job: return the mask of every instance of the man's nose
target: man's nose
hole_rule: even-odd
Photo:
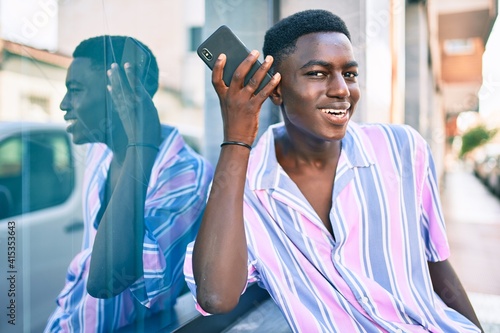
[[[59,106],[62,111],[68,111],[70,107],[69,99],[68,97],[68,93],[66,93],[63,98]]]
[[[350,93],[348,85],[342,73],[339,73],[335,75],[332,75],[328,83],[328,88],[327,95],[331,97],[338,97],[342,98],[349,97]]]

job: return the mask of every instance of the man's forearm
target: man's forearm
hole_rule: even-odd
[[[209,313],[222,313],[230,311],[237,303],[246,282],[247,270],[247,250],[243,219],[243,196],[249,152],[246,148],[238,146],[232,146],[223,148],[215,173],[209,198],[200,229],[197,236],[193,253],[193,271],[197,286],[197,296],[200,306]]]
[[[143,269],[142,259],[144,232],[144,204],[151,171],[156,155],[156,151],[147,147],[129,147],[117,183],[104,214],[99,224],[93,248],[87,289],[92,296],[103,298],[111,297],[120,293],[132,284],[142,275]]]
[[[468,298],[467,294],[453,268],[449,262],[446,260],[439,262],[429,262],[429,269],[433,285],[435,291],[447,305],[463,315],[467,318],[482,330],[482,328],[473,308]]]

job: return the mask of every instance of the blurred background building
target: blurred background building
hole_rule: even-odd
[[[310,8],[323,8],[333,11],[345,19],[352,34],[356,57],[360,65],[360,83],[363,96],[355,117],[356,121],[406,123],[417,129],[431,144],[439,170],[444,170],[446,130],[455,129],[457,116],[464,111],[484,112],[490,124],[500,123],[498,105],[500,78],[491,68],[483,75],[483,57],[497,14],[498,0],[362,0],[356,1],[306,0],[190,0],[186,1],[92,0],[0,0],[1,61],[0,80],[0,120],[18,120],[63,121],[58,105],[64,93],[64,74],[73,50],[80,41],[93,36],[105,34],[131,35],[145,42],[157,56],[160,68],[161,88],[155,99],[162,121],[176,125],[187,138],[213,162],[217,159],[221,137],[218,103],[209,80],[208,70],[195,53],[198,44],[221,24],[228,24],[250,48],[261,49],[264,33],[277,20],[294,12]],[[261,130],[280,119],[279,112],[268,102],[262,111]],[[492,49],[490,59],[498,56]]]

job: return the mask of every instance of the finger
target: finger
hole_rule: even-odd
[[[218,57],[213,68],[212,73],[212,84],[219,95],[227,88],[223,80],[223,71],[226,63],[226,59],[227,59],[225,54],[221,53]]]
[[[249,92],[253,94],[258,88],[266,76],[273,63],[273,57],[269,55],[265,58],[265,60],[264,61],[255,72],[248,82],[244,89],[248,90]]]
[[[259,98],[259,102],[262,103],[271,95],[274,90],[279,84],[281,80],[281,74],[278,72],[273,75],[273,76],[269,82],[260,90],[258,94],[255,95],[258,100]]]
[[[120,70],[118,64],[113,63],[107,71],[108,81],[112,89],[111,90],[112,94],[117,97],[124,96],[128,93],[127,89],[129,88],[127,83]]]
[[[140,124],[145,117],[158,117],[156,108],[152,100],[151,96],[144,85],[141,77],[141,73],[138,68],[131,64],[127,62],[123,66],[131,94],[126,97],[129,102],[129,109],[134,112],[136,119],[139,122],[136,124]]]
[[[257,61],[259,54],[260,53],[256,50],[252,50],[249,54],[243,61],[236,69],[233,75],[230,86],[238,87],[241,89],[244,85],[244,81],[245,77],[249,72],[254,63]]]
[[[116,63],[113,63],[110,67],[107,72],[109,84],[108,83],[107,88],[114,106],[114,110],[119,114],[123,121],[125,121],[124,117],[128,119],[129,117],[127,109],[128,110],[134,107],[134,101],[131,97],[132,95],[130,86],[124,74]]]
[[[135,67],[131,64],[127,62],[127,63],[124,64],[124,71],[129,85],[133,91],[137,94],[141,94],[145,92],[145,88],[140,78]]]

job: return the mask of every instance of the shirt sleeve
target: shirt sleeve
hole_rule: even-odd
[[[207,190],[211,177],[212,171],[210,166],[200,157],[192,155],[191,150],[178,152],[175,157],[158,170],[152,174],[145,205],[145,234],[143,246],[143,276],[136,281],[130,288],[134,296],[145,306],[149,308],[156,307],[162,308],[173,305],[184,285],[184,280],[182,276],[182,264],[184,260],[186,245],[194,239],[199,227],[206,202]]]
[[[422,149],[422,160],[427,162],[422,164],[424,178],[421,189],[421,228],[422,234],[425,244],[427,260],[432,262],[445,260],[449,257],[450,251],[446,233],[445,223],[442,211],[435,167],[431,151],[428,145],[425,143],[425,149]]]

